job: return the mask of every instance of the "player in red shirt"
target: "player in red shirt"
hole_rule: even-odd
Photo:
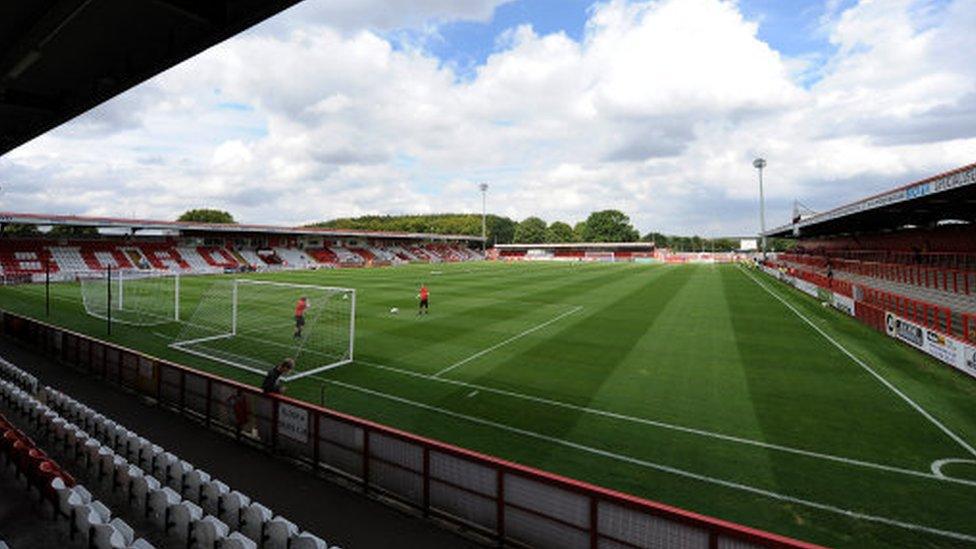
[[[294,314],[295,320],[295,327],[294,338],[299,340],[302,336],[302,330],[305,324],[305,313],[309,305],[307,297],[303,296],[296,302]]]
[[[418,315],[423,314],[429,314],[429,293],[428,289],[425,284],[422,284],[418,296],[420,302],[419,306]]]

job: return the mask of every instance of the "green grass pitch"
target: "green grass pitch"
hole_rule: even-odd
[[[251,275],[260,279],[357,289],[356,362],[289,384],[288,395],[318,403],[322,392],[329,407],[504,458],[736,522],[819,543],[844,547],[956,547],[976,544],[976,382],[767,277],[739,266],[662,266],[627,264],[500,264],[410,265],[386,269],[312,271]],[[156,355],[256,385],[261,378],[168,348],[181,327],[175,324],[150,328],[116,326],[110,340]],[[85,316],[76,284],[52,285],[52,312],[47,321],[106,338],[104,321]],[[44,319],[43,286],[0,288],[1,308]],[[186,320],[213,276],[183,279],[182,316]],[[416,316],[418,283],[431,286],[431,315]],[[266,325],[291,337],[289,319],[269,318]],[[933,462],[952,460],[933,473]]]

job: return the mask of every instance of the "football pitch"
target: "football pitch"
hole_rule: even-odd
[[[355,362],[288,383],[288,395],[332,408],[485,453],[706,514],[814,542],[841,547],[955,547],[976,545],[976,382],[759,272],[741,266],[519,263],[464,263],[355,270],[324,270],[248,275],[255,279],[356,289]],[[109,338],[103,321],[86,315],[77,284],[52,284],[51,316],[45,316],[43,285],[0,287],[0,308],[42,319],[184,364],[257,385],[261,377],[169,348],[182,329],[176,322],[153,327],[114,326]],[[292,337],[291,310],[285,306],[258,325],[253,345]],[[181,287],[180,316],[185,322],[215,277],[184,277]],[[416,294],[421,281],[430,287],[430,315],[418,317]]]

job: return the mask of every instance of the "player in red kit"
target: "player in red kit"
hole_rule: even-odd
[[[423,314],[428,314],[429,310],[429,293],[428,289],[425,284],[422,284],[419,292],[418,297],[420,301],[419,306],[418,315]]]
[[[309,306],[307,297],[303,296],[296,302],[294,314],[295,320],[295,327],[294,338],[299,340],[302,336],[302,330],[305,324],[305,313]]]

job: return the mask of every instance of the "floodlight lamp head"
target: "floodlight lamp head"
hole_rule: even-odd
[[[758,169],[762,169],[766,166],[767,162],[764,158],[758,157],[760,158],[756,158],[753,162],[753,166]]]
[[[488,184],[486,183],[481,183],[480,185],[479,183],[479,188],[481,191],[482,192],[486,192],[488,189]]]

